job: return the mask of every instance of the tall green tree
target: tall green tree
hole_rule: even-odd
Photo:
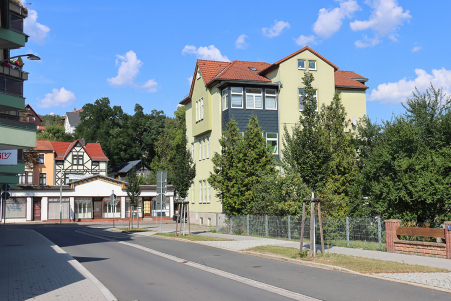
[[[70,142],[74,141],[74,136],[70,134],[66,134],[64,126],[56,124],[50,124],[52,125],[47,126],[44,131],[38,129],[36,133],[36,140],[47,140],[63,142]]]
[[[221,200],[224,209],[228,215],[244,214],[248,214],[251,210],[253,202],[257,201],[259,187],[263,182],[265,177],[274,175],[275,171],[274,158],[270,150],[267,146],[256,116],[252,116],[243,137],[240,135],[236,121],[233,120],[228,123],[222,137],[219,142],[222,148],[221,154],[215,153],[212,160],[214,164],[214,171],[210,175],[208,181],[218,192],[218,196]]]
[[[331,153],[326,133],[321,125],[321,120],[317,108],[317,101],[315,95],[315,91],[312,87],[312,83],[314,79],[312,73],[306,72],[302,79],[305,88],[300,98],[300,104],[302,109],[299,121],[293,128],[291,135],[286,125],[284,128],[284,136],[283,140],[282,161],[284,169],[289,173],[294,173],[299,175],[303,182],[311,189],[312,193],[321,188],[327,180],[328,172],[328,163],[331,157]]]
[[[386,218],[400,218],[418,223],[438,223],[450,217],[451,209],[451,192],[449,188],[451,184],[451,148],[449,120],[450,116],[450,98],[445,96],[442,91],[431,86],[426,92],[422,93],[416,90],[411,98],[407,99],[405,106],[407,112],[399,116],[394,116],[392,120],[383,122],[380,132],[372,142],[371,146],[365,145],[368,141],[363,136],[359,137],[364,149],[368,150],[366,156],[362,158],[360,183],[363,196],[369,197],[358,206],[369,215],[377,215]]]

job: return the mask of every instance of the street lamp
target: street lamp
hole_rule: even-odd
[[[23,57],[27,57],[27,59],[32,60],[38,60],[42,59],[40,57],[33,54],[25,54],[23,55],[19,55],[8,58],[1,61],[0,62],[1,63],[8,61],[13,58]]]

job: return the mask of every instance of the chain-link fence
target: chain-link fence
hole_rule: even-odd
[[[352,218],[348,217],[342,218],[326,217],[322,217],[322,223],[324,240],[326,245],[330,245],[354,247],[359,247],[367,249],[385,249],[385,226],[383,221],[379,218]],[[300,240],[302,218],[290,216],[253,216],[249,215],[235,216],[227,216],[223,214],[217,214],[216,219],[216,231],[220,233],[255,236],[286,239],[291,240]],[[304,219],[304,240],[309,241],[310,237],[310,217]],[[316,242],[320,244],[320,229],[317,216],[315,218],[315,223]]]

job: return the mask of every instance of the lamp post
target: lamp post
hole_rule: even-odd
[[[0,62],[1,63],[8,61],[13,58],[26,57],[28,58],[26,59],[33,60],[38,60],[42,59],[40,57],[33,54],[22,54],[24,55],[19,55],[8,58],[1,61]]]

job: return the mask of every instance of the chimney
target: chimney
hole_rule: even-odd
[[[76,112],[76,108],[75,107],[73,112]]]
[[[86,144],[86,143],[84,138],[83,137],[80,141],[85,148]]]

